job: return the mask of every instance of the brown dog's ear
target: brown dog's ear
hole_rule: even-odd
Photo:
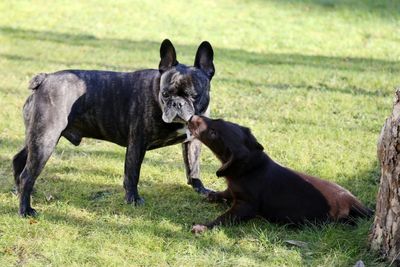
[[[263,151],[264,149],[264,148],[256,139],[253,134],[252,134],[250,129],[246,127],[242,127],[242,128],[245,133],[247,137],[245,140],[245,142],[247,146],[249,149],[253,149]]]
[[[166,39],[162,42],[160,49],[160,57],[161,59],[159,65],[159,70],[161,74],[173,66],[175,66],[179,63],[176,59],[176,54],[175,49],[173,45],[170,40]]]
[[[227,162],[226,162],[217,170],[216,174],[218,177],[222,177],[237,176],[241,174],[248,162],[248,158],[249,152],[250,151],[244,150],[246,148],[243,148],[243,150],[232,153]]]
[[[200,45],[196,53],[195,61],[194,62],[194,66],[199,69],[203,70],[207,77],[211,80],[215,72],[215,70],[213,62],[214,53],[212,47],[210,43],[206,41],[203,41]]]
[[[256,141],[255,143],[255,147],[258,151],[259,150],[263,151],[264,149],[264,148],[261,144]]]

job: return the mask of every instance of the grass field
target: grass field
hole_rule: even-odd
[[[0,266],[168,266],[351,266],[361,258],[367,266],[387,266],[367,249],[367,235],[372,221],[361,221],[357,227],[331,224],[320,227],[306,227],[297,230],[257,220],[239,226],[219,228],[200,236],[193,236],[189,231],[193,222],[204,222],[215,217],[225,210],[226,206],[205,203],[186,183],[180,146],[173,146],[148,152],[142,167],[140,189],[147,205],[137,208],[124,204],[122,184],[124,149],[111,143],[87,139],[77,148],[62,139],[36,184],[33,205],[40,213],[36,219],[22,219],[17,214],[17,198],[12,192],[13,185],[11,158],[23,145],[24,133],[21,109],[26,98],[30,93],[26,87],[33,74],[73,68],[127,71],[142,68],[157,68],[159,60],[159,45],[164,38],[172,39],[180,62],[192,65],[197,47],[202,40],[209,40],[214,47],[216,72],[212,84],[212,116],[224,118],[250,127],[272,158],[292,168],[336,182],[350,190],[370,207],[374,209],[379,177],[376,155],[376,141],[385,119],[391,111],[394,88],[400,84],[400,1],[313,0],[305,1],[85,1],[36,1],[0,1]],[[214,175],[220,164],[207,148],[202,155],[202,177],[207,187],[223,190],[225,182]],[[307,248],[287,245],[284,240],[299,240],[307,243]]]

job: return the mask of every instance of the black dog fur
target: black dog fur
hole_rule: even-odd
[[[28,98],[23,108],[26,136],[24,148],[13,158],[14,179],[20,196],[19,214],[23,216],[35,215],[36,211],[31,206],[30,199],[34,184],[58,142],[59,138],[63,136],[76,146],[85,137],[105,140],[126,147],[124,186],[126,193],[125,198],[128,203],[143,204],[137,188],[141,164],[147,150],[184,142],[186,138],[185,128],[187,120],[194,114],[206,114],[209,102],[210,83],[215,71],[213,63],[213,49],[207,41],[201,43],[197,51],[193,68],[177,62],[175,49],[168,39],[161,43],[159,69],[149,69],[132,72],[93,71],[79,70],[65,70],[49,74],[40,74],[32,78],[29,87],[33,92]],[[199,165],[200,141],[183,143],[183,154],[188,181],[198,193],[207,193],[199,177]]]
[[[226,212],[211,222],[194,226],[192,231],[198,233],[215,226],[244,221],[260,216],[272,222],[298,225],[307,222],[338,221],[353,222],[358,217],[368,217],[372,215],[372,211],[366,207],[348,191],[336,184],[294,171],[280,165],[273,161],[268,155],[263,152],[263,147],[251,133],[249,129],[223,120],[214,120],[194,115],[189,122],[189,129],[193,136],[209,147],[222,163],[221,168],[215,173],[219,177],[226,177],[228,188],[222,192],[209,192],[208,201],[218,201],[228,200],[233,203],[232,207]]]

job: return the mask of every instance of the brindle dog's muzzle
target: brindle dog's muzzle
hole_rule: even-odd
[[[192,103],[188,100],[181,98],[183,99],[175,99],[170,101],[165,104],[162,117],[163,121],[167,123],[176,122],[188,122],[190,119],[195,113],[193,103]]]

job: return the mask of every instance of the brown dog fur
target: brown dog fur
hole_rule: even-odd
[[[366,207],[353,195],[347,190],[337,184],[291,170],[276,163],[263,151],[263,147],[251,133],[249,129],[223,120],[214,120],[195,115],[191,119],[188,126],[193,136],[208,146],[222,163],[221,168],[216,172],[217,176],[226,178],[228,187],[224,192],[213,192],[208,195],[208,201],[218,202],[227,200],[233,203],[231,208],[213,221],[203,224],[196,225],[192,228],[192,232],[199,233],[215,226],[244,221],[260,216],[272,222],[293,224],[297,225],[309,222],[336,221],[354,223],[356,218],[372,216],[372,211]]]

